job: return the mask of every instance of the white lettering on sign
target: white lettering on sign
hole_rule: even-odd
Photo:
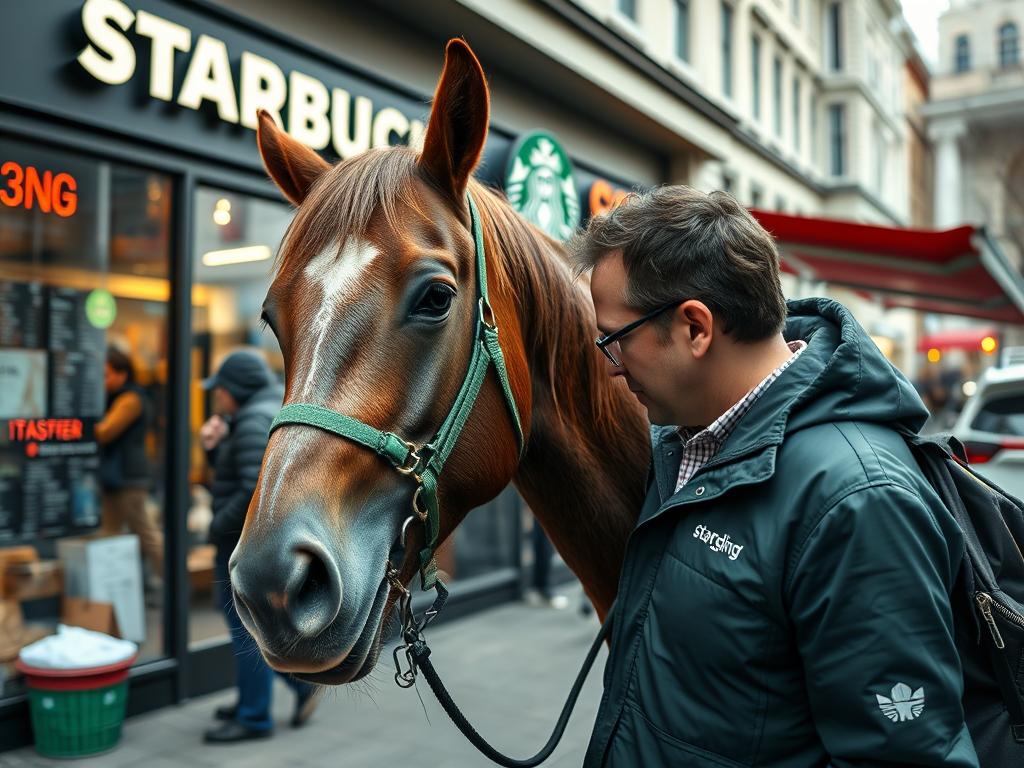
[[[315,78],[293,70],[289,77],[289,87],[290,91],[288,124],[290,134],[299,141],[317,150],[327,147],[331,137],[330,123],[327,115],[330,104],[330,98],[326,86]]]
[[[203,34],[199,37],[195,51],[189,64],[178,100],[178,104],[197,110],[205,99],[216,104],[219,117],[226,122],[237,123],[239,119],[234,87],[226,45],[222,41]]]
[[[124,84],[133,76],[136,66],[135,51],[130,41],[122,33],[128,30],[135,18],[131,10],[120,0],[88,0],[82,8],[82,21],[84,30],[91,43],[78,56],[79,63],[99,81],[112,85]]]
[[[82,7],[82,24],[89,43],[76,59],[89,74],[107,85],[122,85],[136,74],[136,51],[128,33],[134,23],[134,33],[150,42],[149,94],[153,98],[198,111],[204,102],[212,102],[221,120],[256,130],[258,109],[266,109],[279,125],[283,125],[282,112],[287,114],[287,132],[301,142],[319,151],[329,146],[344,160],[372,147],[389,146],[393,141],[418,146],[426,127],[421,120],[411,120],[397,108],[386,106],[375,112],[373,102],[367,96],[353,96],[343,88],[330,88],[318,79],[295,69],[286,75],[276,63],[249,51],[240,52],[237,92],[229,51],[222,40],[200,33],[193,48],[193,31],[142,9],[136,13],[122,0],[86,0]],[[184,76],[175,98],[175,62],[178,55],[191,55]]]
[[[243,126],[254,130],[258,127],[257,111],[262,108],[271,114],[277,124],[284,127],[280,112],[287,100],[287,87],[284,74],[278,66],[269,60],[246,51],[241,55],[241,122]]]

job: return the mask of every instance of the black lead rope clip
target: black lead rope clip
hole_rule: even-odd
[[[439,579],[435,584],[437,595],[421,620],[417,620],[412,609],[412,596],[408,589],[401,585],[400,611],[402,626],[402,636],[404,644],[396,646],[393,652],[393,658],[396,670],[394,678],[397,685],[402,688],[409,688],[416,684],[418,672],[419,660],[429,657],[430,652],[422,633],[429,623],[435,619],[446,603],[449,593]],[[401,658],[403,651],[406,659],[406,668],[403,669]]]

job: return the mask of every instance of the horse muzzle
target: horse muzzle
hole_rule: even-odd
[[[334,624],[341,611],[344,593],[341,572],[335,557],[323,542],[328,540],[322,532],[314,531],[305,521],[279,527],[272,535],[255,540],[251,537],[239,544],[229,560],[229,572],[235,604],[243,623],[264,647],[274,652],[287,648],[300,648],[319,637]]]

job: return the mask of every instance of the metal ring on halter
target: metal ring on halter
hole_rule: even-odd
[[[489,330],[497,330],[496,319],[495,321],[493,310],[489,302],[485,301],[485,297],[481,297],[478,302],[480,313],[480,319],[482,324]]]
[[[404,522],[401,529],[401,537],[400,539],[403,549],[407,547],[406,538],[408,527],[410,523],[418,518],[415,516],[409,516]]]
[[[424,486],[420,485],[416,489],[412,501],[412,507],[415,514],[422,522],[426,522],[428,518],[428,511],[420,508],[419,504]]]
[[[406,475],[414,475],[419,468],[422,460],[415,445],[408,442],[403,443],[409,452],[403,464],[394,468],[401,474]]]

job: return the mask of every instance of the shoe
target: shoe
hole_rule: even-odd
[[[570,602],[568,597],[560,594],[550,595],[545,595],[535,589],[530,589],[525,594],[525,601],[528,606],[540,608],[549,608],[557,610],[563,610],[569,607]]]
[[[204,733],[204,742],[211,744],[226,744],[267,738],[272,735],[272,729],[251,729],[233,720],[224,723],[216,728],[208,730]]]
[[[315,711],[322,696],[324,691],[324,686],[312,686],[303,693],[297,696],[296,705],[294,713],[290,723],[292,728],[298,728],[303,726],[309,719]]]
[[[228,721],[234,720],[237,714],[237,704],[215,708],[214,716],[215,720]]]

